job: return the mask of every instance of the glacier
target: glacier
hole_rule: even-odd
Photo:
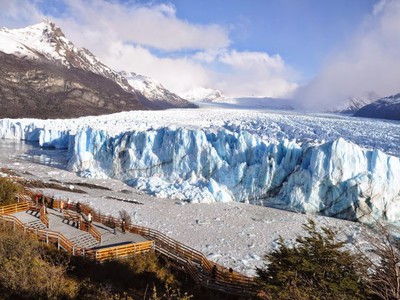
[[[269,206],[305,213],[313,213],[369,223],[375,220],[382,220],[398,224],[400,219],[400,159],[376,149],[365,149],[350,141],[340,138],[324,141],[290,139],[286,138],[269,139],[248,130],[233,129],[227,126],[215,128],[190,126],[149,126],[116,132],[72,122],[68,126],[36,120],[18,120],[2,119],[0,123],[0,138],[20,139],[38,143],[42,147],[68,150],[68,169],[84,177],[111,178],[118,179],[158,197],[166,197],[194,203],[201,203],[237,201]]]

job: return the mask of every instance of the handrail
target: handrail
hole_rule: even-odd
[[[152,248],[153,242],[149,241],[129,244],[131,245],[112,246],[94,250],[89,250],[79,247],[74,246],[71,241],[62,234],[56,231],[37,229],[26,226],[16,217],[12,215],[0,215],[0,221],[8,222],[13,224],[14,229],[19,229],[25,232],[36,235],[38,239],[47,243],[57,243],[58,248],[62,248],[66,251],[71,253],[75,256],[80,256],[95,259],[101,262],[107,260],[117,257],[124,257],[144,251],[148,251]]]
[[[29,202],[21,202],[13,204],[12,204],[0,207],[0,215],[2,215],[14,213],[18,212],[25,211],[29,208]]]
[[[138,253],[150,250],[153,245],[153,241],[143,241],[145,242],[131,243],[125,245],[115,246],[100,249],[90,250],[87,251],[87,255],[91,256],[98,261],[102,262],[108,260],[112,259],[126,257]]]
[[[42,223],[46,225],[47,228],[49,228],[49,219],[47,215],[46,208],[44,205],[40,208],[40,219]]]
[[[238,295],[254,295],[256,290],[256,286],[254,278],[246,276],[236,272],[231,273],[223,266],[215,263],[207,259],[203,253],[181,243],[154,229],[136,225],[130,225],[125,229],[130,232],[141,235],[155,242],[152,245],[157,252],[171,259],[176,263],[185,268],[195,281],[202,285],[212,289]],[[93,221],[99,222],[107,226],[111,222],[116,226],[121,224],[121,220],[117,218],[93,212]],[[93,250],[79,249],[81,252],[76,248],[72,246],[72,251],[66,249],[69,247],[63,248],[75,255],[79,254],[93,256]],[[89,206],[81,204],[81,210],[85,212],[91,210]],[[218,269],[214,277],[212,275],[212,270],[214,266]],[[106,247],[103,251],[110,251],[110,247]],[[75,210],[76,206],[72,204],[71,209]]]
[[[93,226],[94,225],[88,222],[88,233],[92,235],[100,244],[102,241],[101,233]]]
[[[198,265],[201,271],[194,268],[199,284],[209,287],[216,290],[238,295],[255,295],[256,285],[253,277],[246,276],[237,272],[230,272],[223,266],[216,263],[212,262],[205,257],[203,253],[177,241],[158,231],[150,228],[136,225],[130,225],[125,229],[130,232],[141,235],[155,242],[154,245],[156,251],[165,256],[166,256],[187,269],[193,268],[193,264]],[[114,217],[104,215],[100,213],[93,213],[93,220],[109,226],[111,221],[116,226],[121,224],[121,220]],[[216,280],[210,285],[212,270],[215,265],[217,270]],[[88,206],[81,204],[81,210],[91,210]]]

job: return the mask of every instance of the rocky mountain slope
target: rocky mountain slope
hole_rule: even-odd
[[[70,68],[40,60],[28,60],[0,52],[0,107],[0,118],[69,118],[90,115],[99,115],[128,110],[147,109],[141,102],[142,95],[134,94],[124,90],[113,81],[99,75],[76,68]]]
[[[344,102],[338,105],[336,105],[329,109],[328,112],[343,113],[348,114],[352,114],[359,110],[361,108],[367,105],[372,103],[382,97],[379,96],[379,95],[373,92],[369,92],[361,95],[348,97]]]
[[[41,23],[24,28],[11,30],[4,28],[0,30],[0,93],[1,117],[23,117],[58,118],[77,117],[87,115],[97,115],[121,111],[141,109],[160,109],[174,107],[186,107],[182,103],[178,106],[165,100],[156,105],[131,86],[125,78],[104,64],[88,50],[76,46],[66,38],[61,29],[51,22],[46,20]],[[187,101],[187,107],[191,106]]]
[[[400,120],[400,93],[398,94],[383,98],[363,107],[356,112],[353,116],[361,117],[376,118],[396,120]]]
[[[176,107],[183,108],[188,107],[195,108],[195,105],[182,98],[176,94],[171,92],[165,88],[162,84],[151,78],[143,75],[132,72],[124,72],[118,72],[122,77],[126,78],[129,84],[134,90],[138,91],[145,96],[148,101],[142,103],[150,107],[156,109],[160,109]]]

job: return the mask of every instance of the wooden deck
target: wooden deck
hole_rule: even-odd
[[[55,202],[53,208],[47,208],[47,213],[44,213],[44,206],[40,209],[38,214],[37,209],[32,211],[28,208],[30,204],[20,203],[6,207],[0,207],[0,221],[12,223],[15,228],[34,234],[42,241],[55,244],[59,248],[74,254],[96,260],[100,262],[133,255],[153,249],[163,256],[167,257],[182,269],[186,270],[197,283],[208,288],[226,293],[242,296],[254,296],[256,292],[256,285],[254,279],[233,271],[229,272],[227,268],[208,260],[202,253],[183,244],[153,229],[134,225],[127,225],[123,233],[121,229],[122,220],[92,212],[93,220],[91,224],[85,220],[88,212],[93,210],[89,207],[83,204],[78,214],[75,205],[71,205],[71,210],[65,210],[62,214],[59,209],[59,203]]]

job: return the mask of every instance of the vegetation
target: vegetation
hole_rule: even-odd
[[[292,247],[287,246],[281,237],[278,243],[280,247],[265,256],[266,264],[265,268],[257,268],[257,279],[261,290],[260,297],[266,299],[368,299],[369,295],[367,286],[361,275],[362,268],[354,255],[343,249],[344,243],[337,240],[337,232],[327,227],[317,228],[314,221],[310,220],[303,225],[307,233],[305,237],[298,236],[296,240],[297,244]]]
[[[21,192],[22,188],[19,184],[15,183],[9,179],[4,177],[0,177],[0,205],[7,205],[12,204],[16,202],[16,198],[20,192]]]
[[[388,300],[396,300],[400,299],[400,241],[392,235],[387,227],[379,223],[374,224],[374,231],[372,234],[370,230],[364,230],[363,238],[369,246],[368,252],[359,248],[360,259],[364,266],[365,274],[364,272],[364,277],[371,292],[377,299]]]
[[[59,251],[54,247],[41,244],[35,237],[13,230],[10,226],[0,225],[0,299],[139,299],[187,300],[191,298],[190,294],[180,291],[180,284],[170,270],[167,264],[162,265],[158,257],[153,253],[142,254],[133,258],[101,264],[68,255]]]
[[[19,232],[13,232],[11,228],[5,227],[1,227],[0,234],[0,293],[4,299],[56,299],[60,298],[69,299],[73,299],[77,293],[78,288],[78,284],[66,275],[68,259],[59,260],[59,256],[51,256],[47,248],[42,246],[34,237],[27,236]]]

